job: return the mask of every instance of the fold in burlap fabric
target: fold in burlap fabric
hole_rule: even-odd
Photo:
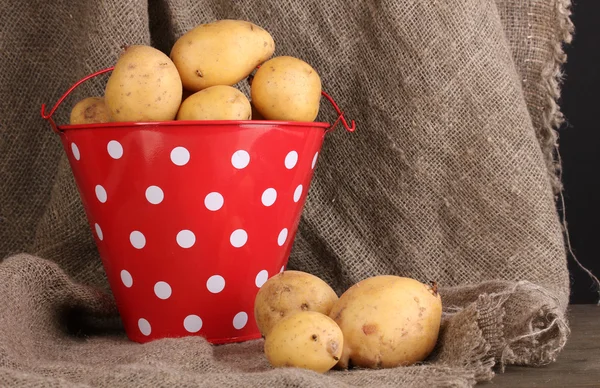
[[[493,376],[493,365],[538,365],[554,361],[569,333],[564,315],[570,287],[561,228],[553,198],[560,188],[554,160],[555,130],[561,119],[556,103],[563,53],[560,45],[571,37],[567,1],[500,0],[394,1],[192,1],[186,0],[55,2],[6,0],[0,18],[0,41],[4,62],[0,70],[0,256],[5,258],[0,265],[0,385],[5,386],[303,386],[469,386]],[[96,70],[113,65],[123,44],[151,44],[168,53],[175,39],[192,26],[219,18],[241,18],[260,24],[274,35],[277,55],[292,55],[305,59],[321,73],[324,87],[360,126],[354,135],[336,131],[326,139],[290,261],[290,267],[314,273],[329,282],[340,293],[359,279],[378,274],[391,273],[441,283],[445,315],[439,346],[425,365],[376,371],[331,372],[324,376],[297,369],[270,369],[261,351],[261,340],[212,348],[201,338],[168,339],[139,346],[124,336],[67,161],[59,141],[38,114],[41,103],[53,103],[74,82]],[[102,94],[105,78],[100,77],[82,85],[59,112],[57,120],[65,124],[70,106],[81,97]],[[324,104],[319,119],[332,121],[334,112]]]
[[[550,362],[564,345],[568,329],[561,309],[547,290],[525,281],[515,283],[503,281],[489,282],[479,286],[444,289],[446,309],[439,345],[426,365],[377,370],[332,371],[325,375],[298,369],[271,369],[262,352],[263,340],[230,345],[211,346],[201,337],[159,340],[142,345],[130,342],[122,332],[111,297],[93,288],[75,283],[55,264],[30,255],[18,255],[5,260],[0,269],[0,292],[5,302],[0,308],[0,382],[2,386],[38,386],[69,387],[90,386],[113,387],[187,386],[202,387],[228,386],[243,387],[329,387],[333,386],[348,387],[467,387],[492,377],[492,367],[496,361],[527,364],[541,364]]]

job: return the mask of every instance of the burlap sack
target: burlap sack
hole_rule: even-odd
[[[567,0],[540,2],[531,0],[363,1],[191,1],[187,0],[54,2],[4,0],[0,34],[4,62],[0,70],[0,258],[0,287],[4,302],[0,307],[0,385],[5,386],[330,386],[469,386],[492,377],[492,366],[512,364],[539,365],[553,361],[565,343],[568,328],[564,314],[570,289],[561,228],[553,200],[560,187],[553,155],[560,115],[556,103],[563,53],[560,45],[571,37]],[[261,341],[212,348],[201,338],[163,340],[140,346],[125,339],[67,162],[58,139],[38,115],[41,103],[53,103],[73,82],[94,71],[114,64],[122,44],[152,44],[168,53],[175,39],[192,26],[218,18],[245,18],[268,28],[277,42],[277,53],[307,59],[321,74],[324,86],[360,127],[354,135],[336,131],[326,139],[289,265],[325,278],[339,293],[362,278],[385,272],[440,282],[446,311],[439,346],[426,365],[375,371],[332,372],[324,377],[304,370],[271,370],[261,353]],[[58,122],[66,122],[70,105],[81,97],[101,94],[106,77],[85,83],[58,113]],[[319,119],[332,120],[332,110],[324,108]]]

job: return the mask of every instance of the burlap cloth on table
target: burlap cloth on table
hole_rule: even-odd
[[[0,285],[0,386],[103,387],[182,386],[375,386],[469,386],[492,377],[495,366],[511,364],[538,365],[553,361],[564,345],[569,332],[565,312],[570,287],[562,231],[554,200],[561,187],[553,158],[555,130],[561,119],[556,102],[564,54],[560,45],[572,36],[567,0],[319,1],[263,0],[155,0],[33,1],[3,0],[0,16],[0,129]],[[340,292],[364,277],[388,272],[441,283],[445,315],[439,346],[426,365],[375,371],[331,372],[323,376],[303,370],[270,368],[261,352],[261,340],[212,348],[201,338],[168,339],[139,346],[124,336],[60,140],[38,114],[41,103],[53,103],[69,86],[87,74],[113,64],[122,44],[149,43],[167,52],[177,37],[192,26],[218,18],[244,18],[268,28],[277,42],[276,54],[302,57],[320,71],[324,87],[359,125],[358,133],[333,132],[326,140],[289,266],[319,275]],[[59,112],[58,121],[65,124],[70,106],[79,98],[102,93],[105,77],[84,84]],[[323,108],[320,120],[332,120],[332,109]]]

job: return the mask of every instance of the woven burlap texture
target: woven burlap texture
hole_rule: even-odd
[[[559,95],[560,67],[565,60],[561,45],[570,39],[569,1],[498,0],[398,1],[192,1],[188,0],[55,2],[6,0],[1,18],[0,41],[5,60],[0,71],[0,258],[0,285],[4,299],[0,311],[0,386],[246,386],[469,386],[493,376],[492,366],[510,364],[539,365],[554,361],[569,334],[565,314],[570,287],[562,232],[553,197],[561,189],[553,156],[556,141],[555,129],[562,119],[556,101]],[[178,36],[197,24],[223,18],[248,19],[270,30],[277,44],[276,55],[293,55],[307,60],[320,72],[325,90],[334,96],[347,115],[357,121],[359,130],[351,135],[340,130],[327,135],[290,260],[290,267],[313,273],[330,283],[338,293],[367,276],[388,273],[440,282],[445,309],[444,325],[438,348],[426,365],[375,371],[332,372],[324,376],[296,369],[270,369],[261,351],[261,341],[212,348],[202,338],[168,339],[140,346],[125,339],[64,151],[57,137],[39,115],[41,103],[53,104],[67,88],[82,77],[114,63],[123,44],[151,44],[167,53]],[[70,106],[78,99],[102,93],[106,78],[99,77],[82,85],[58,112],[57,121],[66,123]],[[335,115],[325,104],[318,119],[330,121]]]

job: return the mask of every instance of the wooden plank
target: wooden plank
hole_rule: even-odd
[[[536,368],[511,366],[506,368],[505,373],[499,373],[489,382],[479,384],[478,386],[501,387],[542,387],[546,388],[561,387],[600,387],[600,307],[593,305],[570,305],[568,314],[571,330],[571,335],[564,349],[559,356],[556,362],[548,366]]]

